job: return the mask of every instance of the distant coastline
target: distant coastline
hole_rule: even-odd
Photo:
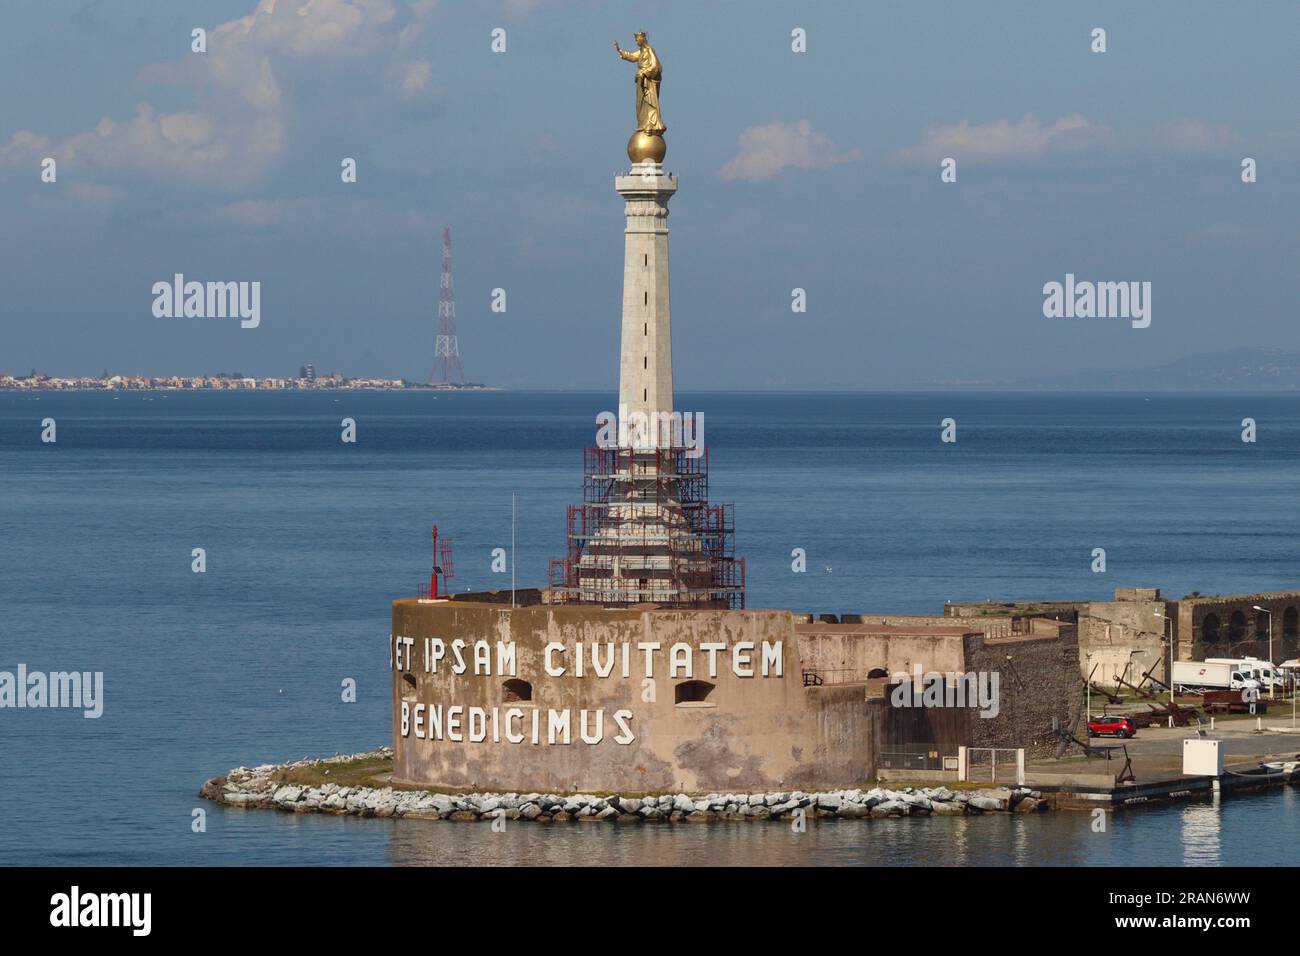
[[[1143,391],[1300,391],[1300,353],[1270,346],[1192,354],[1166,364],[1129,370],[1091,371],[1064,370],[1034,378],[996,381],[976,380],[938,382],[930,386],[949,390],[1106,391],[1124,392]]]
[[[35,373],[26,377],[0,376],[0,390],[21,391],[306,391],[351,390],[486,391],[501,391],[499,387],[470,383],[459,385],[416,383],[401,379],[367,378],[350,378],[339,375],[307,378],[274,378],[219,374],[206,376],[94,376],[56,377]]]

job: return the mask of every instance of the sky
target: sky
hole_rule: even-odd
[[[617,382],[623,207],[613,188],[633,126],[634,67],[615,56],[643,28],[662,59],[668,169],[680,178],[670,209],[674,367],[678,388],[876,388],[1046,377],[1056,370],[1143,368],[1202,352],[1257,346],[1299,347],[1300,86],[1296,69],[1300,8],[1295,2],[1160,0],[1145,3],[793,2],[488,0],[7,0],[0,46],[0,372],[293,375],[308,361],[322,372],[427,380],[434,356],[442,228],[451,227],[461,359],[468,380],[512,387],[613,388]],[[261,323],[154,316],[152,286],[178,273],[197,281],[260,281]],[[1151,282],[1151,325],[1139,329],[1123,318],[1046,318],[1043,287],[1070,274],[1080,280]],[[342,182],[343,158],[357,160],[357,182]],[[956,159],[956,182],[941,182],[942,159]],[[193,29],[206,30],[207,52],[191,51]],[[1242,183],[1242,159],[1255,160],[1257,181]],[[806,312],[792,311],[792,289],[805,289]],[[1105,29],[1106,52],[1093,52],[1093,29]],[[42,182],[44,158],[55,159],[56,181]],[[493,289],[505,289],[505,312],[492,312]]]

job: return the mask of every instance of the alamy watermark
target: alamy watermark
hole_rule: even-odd
[[[49,919],[51,927],[62,928],[94,927],[101,928],[130,928],[134,937],[150,936],[152,894],[147,892],[100,893],[82,892],[79,886],[73,885],[67,893],[56,893],[50,899],[51,911]]]
[[[260,324],[260,281],[201,282],[197,281],[186,281],[182,273],[176,273],[171,282],[159,281],[153,284],[153,315],[158,318],[240,318],[241,328],[257,328]]]
[[[646,449],[665,448],[685,448],[686,458],[700,458],[704,452],[704,417],[702,412],[686,413],[674,411],[629,412],[626,404],[620,404],[618,415],[609,411],[602,411],[596,416],[597,432],[597,447]]]
[[[103,714],[103,672],[29,672],[26,664],[18,664],[15,672],[0,670],[0,709],[81,708],[86,719],[97,719]]]
[[[1050,318],[1113,318],[1130,319],[1133,328],[1147,328],[1151,322],[1151,281],[1104,282],[1076,281],[1074,274],[1067,272],[1064,283],[1052,281],[1043,285],[1043,316]]]
[[[890,678],[897,685],[891,693],[890,700],[893,707],[958,708],[978,708],[980,718],[994,719],[1000,711],[1000,676],[998,672],[923,672],[920,664],[915,664],[911,675],[900,671]]]

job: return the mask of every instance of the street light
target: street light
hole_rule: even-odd
[[[1272,611],[1256,605],[1253,609],[1268,615],[1269,665],[1269,684],[1270,698],[1275,699],[1275,686],[1273,676],[1273,671],[1274,667],[1273,658],[1272,627]]]
[[[1165,642],[1167,647],[1166,670],[1166,679],[1169,689],[1169,699],[1172,711],[1174,699],[1173,658],[1174,652],[1172,639],[1171,620],[1167,615],[1157,610],[1153,615],[1165,620]]]

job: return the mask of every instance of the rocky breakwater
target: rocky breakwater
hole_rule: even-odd
[[[952,790],[947,788],[851,789],[820,792],[778,791],[755,793],[668,794],[639,796],[523,793],[441,793],[427,790],[364,786],[330,782],[314,784],[288,782],[300,777],[328,777],[334,768],[391,758],[391,749],[383,748],[363,754],[237,769],[204,783],[199,795],[225,806],[360,816],[462,821],[521,820],[540,823],[579,822],[704,822],[724,820],[790,820],[801,814],[808,819],[976,815],[985,813],[1032,812],[1048,809],[1040,793],[1023,788]]]

